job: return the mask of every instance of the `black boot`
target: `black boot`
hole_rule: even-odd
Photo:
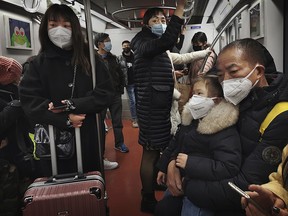
[[[152,193],[146,193],[142,191],[141,192],[142,196],[141,205],[141,211],[144,212],[150,213],[154,213],[155,208],[157,203],[157,200],[155,198],[154,192]]]

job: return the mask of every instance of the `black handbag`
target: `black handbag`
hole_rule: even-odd
[[[59,130],[58,128],[54,127],[54,136],[56,148],[57,157],[60,159],[67,159],[72,158],[75,152],[75,144],[74,133],[71,132],[66,130]],[[48,126],[40,124],[36,124],[35,127],[34,137],[35,147],[34,154],[36,158],[43,159],[51,159],[50,144],[50,139],[48,131]]]
[[[54,127],[53,126],[54,135],[56,150],[57,157],[60,159],[67,159],[72,158],[75,152],[75,144],[74,133],[73,133],[68,130],[59,130],[58,128]],[[51,159],[50,142],[50,140],[48,130],[48,125],[36,124],[34,129],[34,140],[35,144],[34,153],[34,157],[41,159]],[[73,97],[76,81],[77,65],[75,65],[74,68],[73,78],[73,82],[70,84],[72,88],[71,91],[71,100]]]

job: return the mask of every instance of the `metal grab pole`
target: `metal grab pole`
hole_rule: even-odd
[[[92,34],[93,36],[92,26],[92,22],[91,15],[90,10],[91,12],[91,7],[90,0],[83,0],[84,9],[86,25],[87,35],[88,39],[89,51],[91,66],[92,71],[93,87],[94,89],[96,86],[96,68],[95,55],[94,50],[93,39]],[[104,180],[105,180],[104,169],[102,154],[102,143],[101,138],[102,134],[101,131],[101,127],[100,120],[101,122],[100,114],[96,114],[96,119],[98,138],[98,144],[99,160],[99,164],[101,169],[101,173]]]
[[[51,159],[52,171],[52,175],[54,176],[58,174],[57,163],[57,157],[55,141],[55,137],[53,127],[52,125],[48,125],[48,128],[50,140],[50,145]]]
[[[238,12],[233,15],[225,25],[220,31],[214,39],[210,47],[210,49],[214,49],[213,48],[218,40],[222,34],[234,19],[250,5],[247,4],[243,6]],[[199,70],[198,75],[202,75],[204,70],[205,66],[207,60],[210,55],[211,54],[207,54],[204,59],[203,63],[202,63],[200,71]]]
[[[95,57],[94,50],[93,41],[92,34],[93,36],[92,24],[92,20],[90,10],[91,12],[91,7],[90,0],[83,0],[84,10],[86,26],[87,35],[88,39],[89,51],[91,65],[92,73],[93,85],[93,89],[96,85],[96,65],[94,55]]]

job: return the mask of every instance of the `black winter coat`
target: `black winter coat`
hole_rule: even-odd
[[[166,52],[168,50],[174,46],[180,33],[183,20],[176,16],[172,16],[170,21],[164,34],[159,38],[154,34],[151,31],[148,27],[144,26],[141,31],[131,40],[131,47],[134,51],[134,63],[133,67],[134,71],[136,106],[137,117],[140,131],[139,134],[139,143],[148,149],[155,149],[157,150],[165,148],[168,144],[171,137],[170,132],[171,126],[170,117],[170,113],[172,102],[172,98],[174,86],[171,62]]]
[[[125,78],[121,68],[121,64],[117,57],[118,56],[113,55],[112,53],[108,52],[106,57],[103,59],[97,52],[96,57],[106,65],[114,88],[116,93],[124,94]]]
[[[171,159],[175,159],[179,153],[184,153],[188,155],[185,169],[179,168],[184,178],[183,186],[185,195],[189,198],[190,196],[190,187],[194,187],[193,183],[195,180],[202,181],[217,181],[228,178],[231,178],[237,175],[240,169],[241,163],[241,145],[240,138],[235,125],[238,119],[239,111],[237,107],[227,102],[223,99],[220,103],[214,106],[205,117],[200,120],[192,120],[192,116],[187,104],[184,108],[182,114],[182,124],[167,148],[166,148],[156,166],[163,172],[166,172],[167,166]]]
[[[239,111],[237,107],[227,102],[223,99],[220,103],[214,106],[205,117],[200,120],[192,120],[192,116],[190,110],[185,106],[182,114],[182,118],[191,119],[191,123],[187,121],[181,124],[175,136],[163,153],[161,158],[157,164],[161,171],[166,172],[167,163],[168,161],[164,158],[175,159],[179,153],[183,153],[188,154],[188,159],[184,170],[186,178],[193,178],[204,179],[214,181],[233,176],[238,173],[241,162],[241,147],[240,138],[235,126],[238,119]]]
[[[287,78],[280,75],[279,79],[275,80],[269,87],[261,88],[254,88],[245,100],[240,103],[240,114],[237,126],[240,135],[242,146],[242,165],[239,173],[235,178],[227,179],[217,182],[192,180],[190,190],[190,198],[194,204],[200,207],[209,208],[218,211],[217,215],[246,215],[241,209],[240,196],[228,186],[228,181],[232,181],[237,185],[244,190],[248,190],[248,185],[253,184],[262,184],[269,181],[268,177],[270,173],[275,172],[281,160],[281,154],[283,149],[286,145],[288,140],[288,111],[285,111],[277,116],[269,125],[266,129],[262,137],[259,130],[261,124],[269,112],[278,101],[288,101],[288,95]]]
[[[63,50],[53,45],[49,49],[41,53],[30,63],[28,71],[25,71],[25,74],[20,84],[20,97],[23,108],[27,115],[34,123],[51,124],[59,128],[68,129],[66,123],[69,112],[55,113],[48,110],[48,103],[53,102],[54,106],[60,105],[62,99],[70,99],[71,95],[71,84],[73,81],[74,65],[71,65],[72,52]],[[80,66],[77,69],[74,95],[72,100],[76,108],[72,113],[79,114],[86,114],[86,117],[80,130],[81,134],[82,155],[83,161],[83,168],[85,172],[100,169],[99,165],[96,158],[99,155],[97,145],[97,127],[95,114],[101,112],[111,101],[114,92],[110,78],[104,64],[96,59],[96,78],[97,84],[93,90],[92,75],[88,75],[83,72]],[[76,172],[76,160],[73,158],[66,160],[61,160],[61,163],[58,163],[58,169],[60,173],[72,172]],[[46,171],[44,175],[50,175]]]

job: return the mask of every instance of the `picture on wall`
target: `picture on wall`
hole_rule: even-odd
[[[5,33],[6,39],[6,48],[23,49],[31,50],[33,49],[33,45],[32,22],[28,20],[21,20],[11,17],[5,15],[4,17],[4,21],[6,34]]]
[[[264,37],[264,26],[263,9],[262,0],[259,0],[251,6],[249,10],[250,22],[250,37],[254,39],[258,39]]]

